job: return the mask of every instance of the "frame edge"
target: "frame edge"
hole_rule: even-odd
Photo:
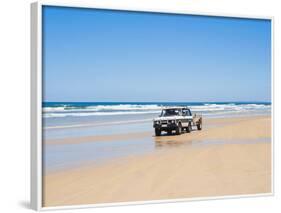
[[[39,85],[40,71],[40,60],[39,55],[41,55],[40,48],[40,23],[40,6],[38,2],[35,2],[30,4],[30,18],[31,16],[30,22],[31,26],[30,31],[30,50],[31,80],[31,87],[30,91],[31,95],[31,153],[31,160],[30,164],[31,168],[30,188],[31,186],[30,197],[31,209],[36,210],[40,210],[42,206],[42,196],[41,192],[42,187],[41,182],[42,182],[41,175],[41,142],[38,140],[41,138],[39,129],[40,123],[40,111],[39,107],[40,97],[39,99],[41,89]]]

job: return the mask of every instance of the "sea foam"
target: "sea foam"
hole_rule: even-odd
[[[82,106],[78,104],[73,103],[71,104],[65,104],[50,106],[43,107],[43,117],[46,118],[78,117],[93,116],[105,116],[124,115],[155,114],[159,114],[164,106],[171,106],[171,104],[111,104],[104,105],[100,104],[89,104],[86,106]],[[188,106],[192,111],[196,113],[200,113],[204,115],[221,113],[220,114],[230,113],[249,112],[264,111],[268,111],[272,108],[270,104],[245,103],[246,104],[240,103],[207,103],[193,104],[189,107],[188,103],[184,104],[181,103],[180,105]]]

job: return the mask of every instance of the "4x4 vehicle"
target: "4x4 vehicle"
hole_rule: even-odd
[[[166,134],[171,134],[174,130],[177,135],[181,134],[184,129],[188,133],[192,131],[192,126],[196,126],[198,130],[202,130],[202,116],[200,115],[192,114],[189,108],[185,107],[168,107],[163,109],[159,117],[154,119],[153,122],[153,126],[155,129],[155,134],[156,136],[160,136],[162,131],[164,131],[168,133]]]

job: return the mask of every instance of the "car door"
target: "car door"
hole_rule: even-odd
[[[182,112],[183,119],[182,120],[182,125],[183,127],[187,127],[189,122],[188,116],[189,118],[189,113],[188,109],[183,109]]]

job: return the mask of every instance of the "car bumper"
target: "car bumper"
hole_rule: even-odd
[[[177,126],[175,123],[171,123],[169,124],[154,124],[153,127],[158,129],[165,130],[174,130],[178,127]]]

